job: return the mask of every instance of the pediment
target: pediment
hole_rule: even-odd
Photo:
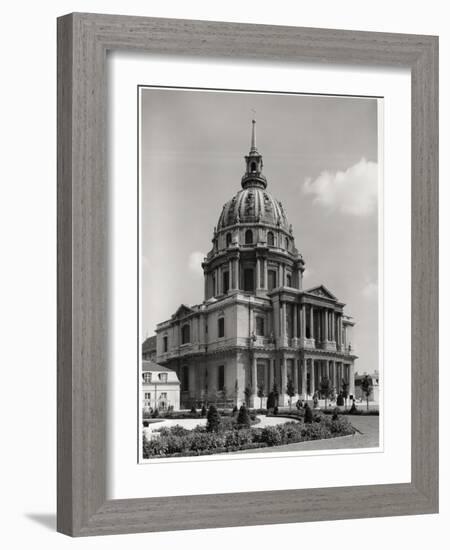
[[[172,317],[173,319],[178,318],[178,319],[186,317],[194,311],[193,309],[183,304],[181,304]]]
[[[308,295],[309,294],[335,301],[337,301],[337,297],[330,292],[324,285],[320,285],[318,286],[313,288],[306,291]]]

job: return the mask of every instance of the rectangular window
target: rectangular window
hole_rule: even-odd
[[[244,269],[244,291],[250,291],[248,292],[254,291],[254,270],[250,268],[246,269]]]
[[[257,317],[256,318],[256,332],[257,336],[263,336],[265,335],[264,326],[264,318],[259,316]]]
[[[152,399],[151,398],[151,393],[147,393],[146,391],[145,395],[145,399],[148,400]]]
[[[218,390],[223,392],[225,379],[224,374],[224,365],[220,365],[218,368]]]
[[[219,338],[223,338],[225,334],[224,325],[224,317],[220,317],[218,320],[218,336]]]
[[[152,377],[152,373],[146,372],[143,375],[144,383],[151,383]]]
[[[268,289],[269,291],[274,289],[275,287],[276,289],[276,271],[273,270],[269,270],[268,273]]]
[[[225,271],[224,273],[223,271],[223,294],[225,294],[228,292],[229,288],[229,271]]]
[[[168,338],[169,337],[165,336],[163,338],[163,351],[165,354],[168,350]]]

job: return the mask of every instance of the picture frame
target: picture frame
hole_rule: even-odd
[[[438,37],[429,36],[123,16],[75,13],[58,18],[58,280],[57,531],[76,536],[270,524],[432,513],[438,512]],[[108,189],[106,147],[106,53],[112,50],[132,50],[146,53],[305,62],[401,67],[411,70],[411,156],[412,160],[411,295],[411,483],[407,483],[132,499],[108,500],[106,458],[107,398],[104,389],[107,385],[109,304],[107,291],[108,265]]]

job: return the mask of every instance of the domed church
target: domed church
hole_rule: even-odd
[[[212,248],[202,263],[204,274],[204,301],[194,306],[181,305],[169,319],[158,324],[156,328],[157,363],[175,370],[181,383],[181,407],[201,406],[205,402],[216,402],[222,406],[241,405],[245,400],[253,407],[264,406],[269,392],[275,388],[280,406],[286,406],[290,399],[309,399],[320,389],[324,377],[338,394],[345,384],[349,395],[354,394],[354,353],[351,342],[352,319],[344,314],[344,304],[323,285],[304,290],[302,281],[305,263],[295,244],[292,227],[289,223],[282,203],[270,194],[263,170],[263,159],[256,146],[255,123],[253,119],[250,152],[245,158],[245,172],[241,181],[241,189],[223,206],[212,240]]]

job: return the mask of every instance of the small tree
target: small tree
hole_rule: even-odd
[[[308,403],[305,405],[304,412],[305,412],[304,417],[304,423],[312,423],[313,419],[313,416],[312,411]]]
[[[320,383],[320,391],[322,395],[325,399],[325,409],[327,409],[328,401],[333,391],[330,381],[328,377],[323,377]]]
[[[267,401],[267,409],[270,410],[274,408],[275,406],[275,397],[273,392],[272,391],[268,394]]]
[[[276,382],[274,382],[273,386],[272,391],[274,398],[274,406],[278,407],[279,397],[279,391]]]
[[[260,384],[258,387],[258,391],[257,395],[260,399],[260,407],[262,410],[262,401],[265,396],[264,388],[263,384]]]
[[[207,410],[205,404],[203,404],[202,407],[201,412],[201,416],[204,417],[206,416],[207,412]]]
[[[206,428],[208,432],[217,432],[220,430],[221,424],[221,420],[220,415],[215,405],[210,405],[207,416],[207,423]]]
[[[295,394],[295,389],[294,384],[291,378],[289,377],[287,382],[286,391],[286,392],[289,397],[289,407],[291,410],[292,402],[292,398]]]
[[[347,411],[347,409],[348,389],[349,385],[343,378],[341,384],[342,389],[341,391],[345,404],[345,408]]]
[[[248,408],[249,406],[250,408],[250,403],[251,389],[249,386],[247,386],[244,391],[245,402]]]
[[[238,428],[246,428],[250,427],[251,423],[251,421],[249,413],[247,407],[243,404],[240,408],[237,420],[237,424]]]
[[[337,400],[336,402],[337,406],[343,406],[344,404],[344,399],[341,391],[338,395]]]
[[[369,398],[372,392],[372,383],[371,378],[367,375],[366,374],[361,383],[361,388],[366,397],[367,409],[368,412],[369,410]]]

